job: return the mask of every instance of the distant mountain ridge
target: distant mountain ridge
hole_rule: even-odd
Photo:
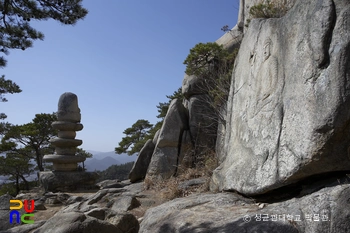
[[[135,155],[130,156],[126,154],[117,154],[116,155],[114,151],[108,152],[99,152],[90,150],[86,150],[89,152],[94,155],[92,156],[94,157],[86,159],[85,164],[85,168],[89,171],[102,171],[113,165],[126,164],[124,163],[133,162],[137,159],[137,156]]]

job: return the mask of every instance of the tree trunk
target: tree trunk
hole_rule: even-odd
[[[26,189],[27,190],[29,190],[29,183],[28,182],[23,175],[20,175],[20,178],[24,181]]]
[[[16,177],[16,196],[18,194],[20,190],[19,183],[19,176],[18,175],[14,176]]]
[[[42,162],[42,157],[40,152],[38,148],[35,148],[36,156],[36,160],[38,167],[39,171],[44,171],[43,165]]]

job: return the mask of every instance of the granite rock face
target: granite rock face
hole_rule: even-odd
[[[148,168],[147,175],[150,179],[155,179],[162,178],[164,179],[169,178],[177,172],[177,168],[179,163],[179,154],[180,154],[182,138],[184,130],[188,129],[188,123],[187,112],[180,100],[175,99],[169,104],[169,109],[165,118],[161,129],[159,133],[158,139]]]
[[[237,232],[256,233],[254,232],[295,233],[301,232],[308,233],[327,233],[350,232],[350,201],[349,203],[350,187],[348,184],[331,187],[325,188],[311,194],[272,204],[266,203],[256,203],[252,200],[233,193],[203,194],[194,195],[184,198],[179,198],[148,210],[145,215],[140,227],[139,233],[168,232],[180,233],[191,232],[204,232],[208,233],[227,232]]]
[[[298,1],[285,17],[277,19],[258,19],[252,20],[243,40],[235,65],[228,102],[226,132],[221,153],[222,163],[214,172],[211,184],[211,189],[228,190],[235,190],[248,195],[261,194],[312,175],[336,171],[350,170],[349,142],[350,134],[350,23],[350,6],[349,1],[316,0],[318,1]]]
[[[8,194],[3,194],[5,195],[0,196],[0,231],[3,230],[10,228],[13,225],[9,223],[10,203],[10,200],[15,198]]]
[[[139,153],[138,157],[133,166],[129,174],[129,178],[131,182],[135,182],[144,179],[147,173],[147,170],[151,160],[152,155],[154,151],[155,145],[153,142],[153,140],[149,139],[145,144]]]
[[[83,189],[91,189],[96,187],[95,182],[98,177],[98,174],[93,172],[62,172],[48,171],[40,172],[40,176],[39,180],[42,187],[47,191],[51,191],[55,192],[60,191],[70,191],[75,190],[80,188]]]

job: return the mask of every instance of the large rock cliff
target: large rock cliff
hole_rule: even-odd
[[[235,65],[228,104],[227,129],[221,154],[224,160],[214,173],[212,187],[221,190],[235,190],[248,195],[261,194],[316,174],[350,170],[349,146],[350,128],[350,91],[349,86],[350,74],[350,40],[349,19],[350,8],[349,1],[317,0],[319,1],[298,1],[285,17],[277,19],[258,19],[252,20],[244,37]]]

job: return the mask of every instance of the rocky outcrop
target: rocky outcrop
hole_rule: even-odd
[[[7,194],[0,196],[0,231],[3,230],[5,230],[11,227],[11,225],[9,222],[9,214],[10,200],[14,198],[11,195]]]
[[[98,174],[93,172],[64,172],[48,171],[40,172],[40,182],[43,188],[47,191],[55,191],[53,192],[62,191],[69,191],[79,189],[81,188],[86,189],[91,189],[95,188],[95,182],[98,177]]]
[[[138,155],[138,157],[133,166],[129,174],[129,178],[131,182],[135,182],[144,179],[146,175],[149,164],[151,160],[152,155],[154,151],[155,145],[153,142],[153,140],[149,139],[145,144],[141,150]]]
[[[15,232],[26,233],[33,232],[37,233],[46,232],[64,233],[75,232],[89,233],[96,232],[103,232],[137,233],[139,229],[139,223],[135,216],[128,211],[138,207],[140,204],[136,197],[143,191],[143,183],[124,185],[124,188],[115,188],[103,189],[93,194],[85,195],[81,197],[71,196],[65,193],[46,193],[42,196],[34,199],[35,201],[40,200],[45,202],[45,205],[60,205],[63,207],[57,213],[50,218],[44,221],[37,221],[33,224],[28,224],[20,225],[10,224],[4,225],[3,223],[8,223],[9,213],[9,199],[21,199],[31,197],[28,195],[19,195],[15,198],[8,195],[4,195],[0,197],[0,203],[3,203],[6,210],[0,210],[5,213],[0,230],[1,233],[10,233]],[[34,209],[34,216],[41,211],[41,210]]]
[[[99,189],[104,189],[117,188],[121,188],[125,186],[125,185],[121,183],[118,179],[114,180],[105,180],[100,182],[95,185],[101,188]]]
[[[313,175],[335,171],[350,170],[350,161],[348,153],[350,132],[350,93],[347,87],[350,80],[350,58],[349,54],[350,40],[350,33],[348,25],[350,10],[350,5],[341,1],[322,0],[318,1],[298,1],[285,17],[278,19],[257,19],[252,21],[242,43],[235,65],[229,99],[225,141],[222,153],[223,163],[215,170],[212,182],[212,189],[227,190],[235,190],[248,195],[255,195],[264,193],[277,188]]]
[[[257,202],[233,193],[203,194],[194,195],[184,198],[179,198],[148,210],[145,215],[140,227],[140,233],[166,232],[176,232],[180,233],[189,232],[243,232],[252,233],[256,232],[295,233],[301,232],[308,233],[327,233],[350,232],[350,223],[349,219],[350,211],[350,204],[348,198],[350,194],[350,184],[328,187],[311,194],[272,204]]]
[[[147,175],[150,179],[154,179],[163,178],[163,179],[170,178],[171,176],[176,174],[179,162],[179,154],[181,150],[181,143],[184,130],[188,129],[188,123],[187,112],[180,100],[175,99],[169,104],[169,109],[165,118],[161,129],[158,138],[157,143],[148,168]]]
[[[76,212],[71,212],[65,213],[58,214],[54,217],[49,220],[41,227],[33,232],[36,233],[73,233],[78,232],[87,233],[100,231],[101,232],[111,232],[121,233],[121,231],[114,225],[86,215],[82,213]]]
[[[159,137],[154,137],[158,139],[153,141],[155,146],[149,168],[145,162],[144,168],[148,168],[147,177],[153,179],[156,177],[161,178],[168,178],[173,175],[177,174],[179,170],[182,170],[192,166],[196,160],[195,155],[199,157],[210,150],[214,150],[216,142],[216,134],[218,122],[216,118],[215,112],[208,103],[208,97],[206,89],[203,85],[204,78],[185,74],[182,85],[182,93],[185,98],[182,103],[180,100],[173,100],[172,106],[176,102],[176,111],[172,110],[173,107],[169,108],[163,126],[166,124],[167,119],[175,119],[179,118],[178,111],[179,108],[181,117],[180,124],[169,123],[159,131]],[[239,47],[241,41],[243,37],[243,30],[236,28],[225,34],[215,42],[221,45],[230,52]],[[134,181],[141,179],[142,176],[134,177],[136,173],[132,169],[132,174],[129,178]],[[171,145],[165,145],[170,142]],[[148,148],[150,147],[150,143],[148,143]]]

